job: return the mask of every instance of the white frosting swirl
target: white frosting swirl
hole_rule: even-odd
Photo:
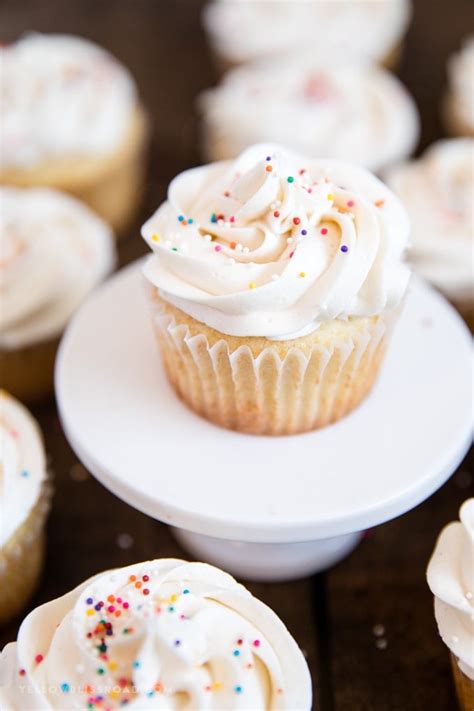
[[[0,549],[4,547],[28,517],[38,500],[46,479],[46,464],[41,435],[38,426],[27,410],[17,401],[4,391],[0,391]]]
[[[194,711],[202,709],[230,709],[308,711],[311,707],[311,684],[307,665],[293,638],[275,614],[227,574],[209,565],[170,559],[142,563],[96,576],[63,597],[39,607],[26,618],[20,629],[17,643],[6,646],[0,658],[0,707],[13,711],[28,708],[53,709],[88,708],[126,708],[155,710],[187,709]]]
[[[459,666],[465,675],[474,680],[474,497],[464,502],[460,510],[460,522],[454,522],[445,527],[439,537],[427,571],[428,584],[435,598],[435,615],[441,637],[453,654],[457,657]]]
[[[49,189],[17,189],[2,187],[0,191],[0,297],[2,305],[0,312],[0,348],[12,349],[58,336],[74,311],[91,289],[111,271],[115,261],[115,251],[113,237],[109,227],[84,205],[74,198]]]
[[[461,49],[458,53],[451,57],[448,64],[448,72],[450,83],[450,100],[451,108],[457,117],[460,123],[467,128],[471,135],[474,135],[474,35],[465,40]]]
[[[474,301],[474,279],[472,258],[474,241],[473,195],[474,191],[474,139],[448,139],[433,144],[420,159],[394,168],[387,175],[387,182],[403,201],[408,211],[412,225],[412,248],[411,255],[414,266],[420,273],[453,300]]]
[[[123,139],[137,101],[134,82],[126,69],[104,50],[83,38],[65,35],[30,34],[13,44],[0,48],[1,79],[0,88],[0,169],[34,166],[44,160],[93,156],[111,153],[118,147]]]
[[[231,62],[237,63],[281,52],[318,44],[329,51],[335,49],[343,53],[352,53],[375,60],[383,60],[397,44],[407,28],[411,14],[411,4],[408,0],[316,0],[216,0],[206,7],[203,17],[204,25],[217,52]]]
[[[196,319],[223,333],[239,336],[265,336],[269,338],[289,338],[302,331],[309,332],[325,320],[378,314],[399,304],[406,290],[410,272],[401,260],[408,238],[408,221],[401,204],[383,184],[363,169],[335,161],[307,161],[274,145],[257,145],[247,150],[234,162],[221,162],[184,172],[171,182],[167,200],[143,227],[142,234],[155,253],[145,264],[144,271],[149,281],[159,288],[162,297]]]
[[[398,79],[386,70],[364,62],[331,61],[330,67],[318,48],[281,58],[245,65],[228,73],[220,86],[204,93],[200,99],[200,106],[204,115],[209,157],[215,160],[233,158],[250,145],[264,140],[286,145],[308,157],[345,159],[376,171],[395,161],[407,157],[412,151],[418,138],[419,124],[416,106]]]

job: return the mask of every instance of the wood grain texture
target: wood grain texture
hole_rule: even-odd
[[[432,598],[425,581],[425,568],[439,530],[447,522],[456,518],[460,503],[472,493],[472,460],[466,462],[448,483],[428,501],[410,513],[370,532],[352,556],[324,575],[290,584],[249,584],[250,589],[280,615],[306,653],[314,681],[315,707],[323,711],[451,711],[456,707],[448,655],[437,634],[432,609]],[[167,183],[177,172],[199,162],[199,127],[193,109],[195,94],[215,81],[216,76],[199,22],[201,0],[3,0],[0,6],[1,39],[8,42],[27,30],[81,33],[104,46],[131,68],[152,118],[154,135],[147,188],[140,213],[128,239],[120,244],[120,261],[123,265],[147,251],[138,236],[140,224],[165,197]],[[188,557],[175,542],[168,528],[122,503],[86,473],[67,444],[60,427],[53,401],[33,410],[42,426],[55,475],[56,494],[48,528],[49,540],[45,574],[29,609],[61,594],[100,570],[161,556]],[[474,28],[474,3],[470,0],[453,0],[449,3],[415,0],[415,11],[399,73],[418,103],[423,121],[422,148],[443,135],[439,112],[447,56],[458,47],[461,38]],[[20,619],[0,631],[0,646],[14,638]],[[364,461],[355,463],[353,477]]]

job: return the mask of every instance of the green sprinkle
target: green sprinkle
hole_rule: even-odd
[[[293,183],[294,181],[294,177],[292,176],[288,176],[287,178],[287,182],[289,183]]]

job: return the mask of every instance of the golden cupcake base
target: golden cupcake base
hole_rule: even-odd
[[[457,657],[451,653],[451,663],[453,675],[459,706],[461,711],[474,711],[474,680],[465,675],[459,667]]]
[[[0,174],[0,184],[21,187],[48,187],[69,193],[83,201],[107,222],[111,225],[118,236],[122,236],[124,231],[130,222],[139,204],[143,192],[146,168],[145,150],[147,146],[149,133],[147,117],[143,109],[139,108],[135,111],[124,140],[118,149],[112,154],[95,158],[81,158],[44,162],[32,168],[9,168]]]
[[[270,435],[288,435],[317,429],[337,421],[358,406],[371,390],[383,360],[391,320],[381,316],[327,322],[314,332],[299,339],[284,341],[271,341],[266,338],[254,337],[245,338],[228,336],[206,326],[161,299],[154,288],[151,295],[153,325],[169,380],[180,398],[197,413],[220,426],[248,433]]]

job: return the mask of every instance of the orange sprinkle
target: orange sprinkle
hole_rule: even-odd
[[[375,202],[375,206],[378,207],[382,207],[384,205],[385,201],[384,199],[380,199],[376,201]]]
[[[235,249],[236,247],[236,242],[230,242],[230,245],[231,249]]]
[[[109,595],[107,598],[108,602],[113,603],[115,600],[115,596],[113,595]]]
[[[273,168],[271,165],[267,165],[266,168],[266,172],[272,172]]]
[[[140,589],[142,587],[142,583],[139,581],[135,583],[135,588]]]
[[[134,575],[130,575],[129,580],[131,582],[135,582],[136,580],[136,576]]]

